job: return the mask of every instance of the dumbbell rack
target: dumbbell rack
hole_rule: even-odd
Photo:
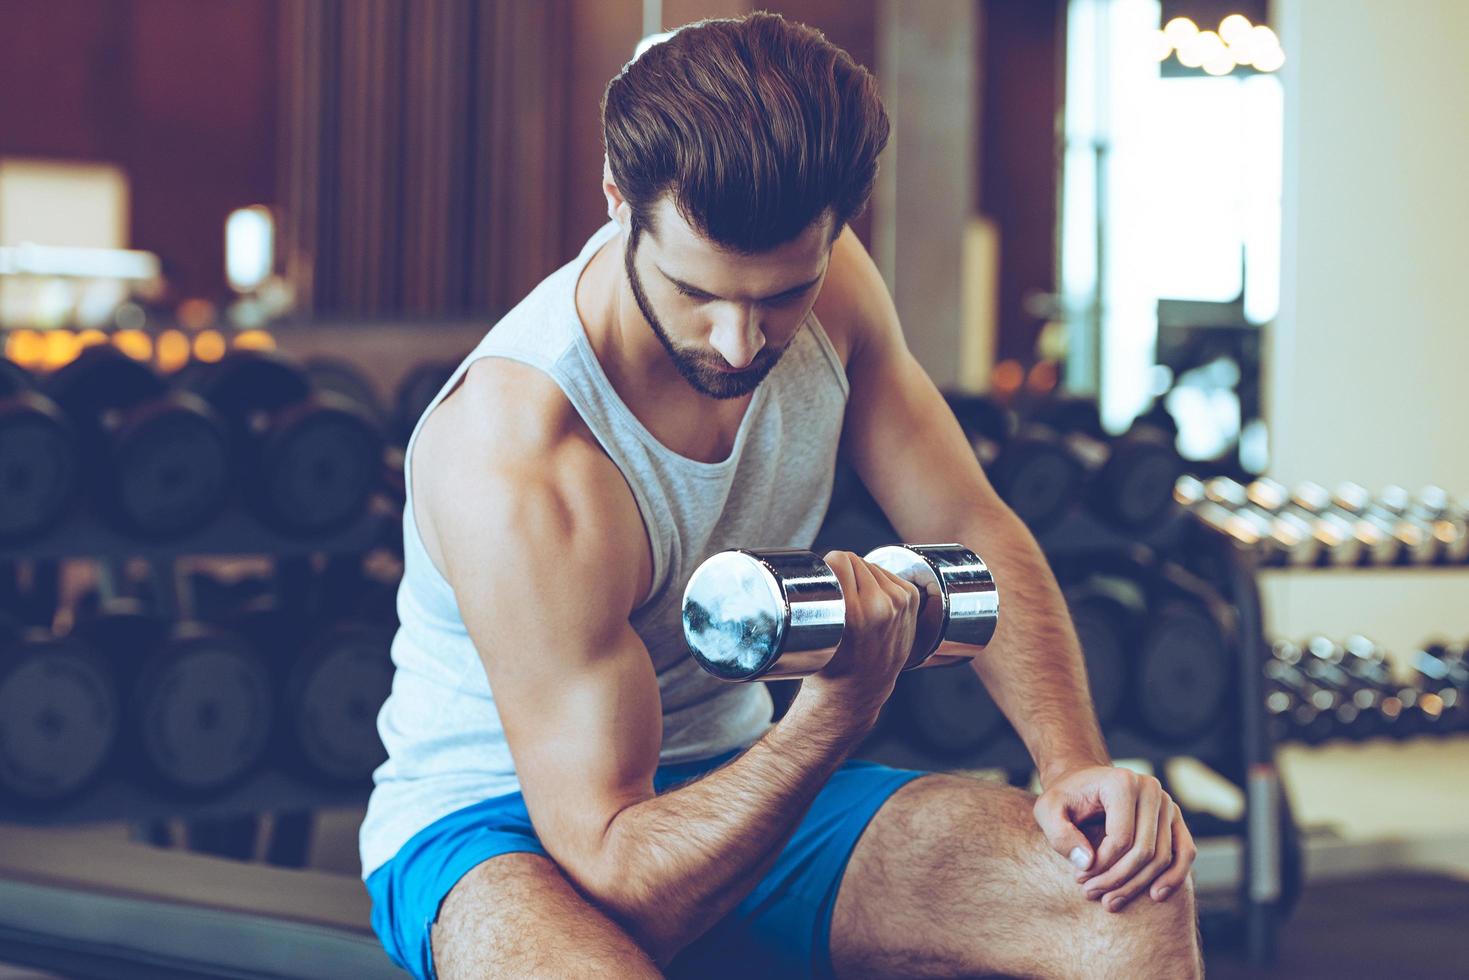
[[[358,554],[368,552],[379,542],[383,522],[392,518],[390,503],[375,499],[365,513],[347,528],[314,538],[284,535],[238,506],[228,507],[218,518],[192,534],[171,541],[148,541],[127,536],[107,524],[85,506],[75,509],[65,520],[41,538],[18,545],[0,544],[0,564],[31,560],[82,559],[108,564],[140,557],[153,567],[154,600],[163,614],[172,615],[189,605],[172,570],[177,559],[194,556],[266,555],[275,558],[303,558],[315,554]],[[332,786],[306,780],[269,767],[258,771],[229,790],[205,798],[189,799],[162,796],[114,771],[107,771],[78,798],[41,807],[0,799],[0,821],[36,825],[50,825],[110,821],[140,823],[172,817],[203,818],[270,811],[364,804],[370,786]]]
[[[1159,555],[1183,555],[1207,549],[1225,570],[1226,595],[1236,614],[1238,678],[1233,720],[1187,742],[1165,742],[1115,725],[1105,732],[1109,751],[1114,758],[1135,758],[1157,763],[1180,755],[1197,758],[1239,783],[1247,801],[1243,830],[1240,902],[1248,956],[1256,965],[1270,962],[1274,957],[1284,876],[1282,818],[1287,811],[1263,708],[1262,666],[1269,652],[1261,623],[1260,597],[1253,558],[1214,534],[1209,534],[1187,513],[1179,510],[1167,522],[1141,535],[1128,535],[1116,529],[1079,507],[1036,537],[1051,562],[1102,553],[1133,552],[1140,548]],[[895,766],[933,770],[964,768],[1004,769],[1015,783],[1028,776],[1035,766],[1028,749],[1009,725],[978,750],[960,756],[931,754],[901,739],[897,732],[881,723],[857,755]]]
[[[1262,666],[1272,653],[1265,631],[1263,604],[1258,576],[1261,570],[1350,573],[1413,570],[1423,571],[1465,569],[1469,566],[1441,564],[1305,565],[1265,565],[1256,551],[1239,546],[1225,536],[1197,520],[1198,535],[1213,540],[1221,567],[1228,575],[1232,600],[1239,617],[1243,749],[1249,779],[1246,787],[1247,819],[1250,829],[1245,845],[1245,879],[1248,892],[1246,929],[1250,955],[1255,962],[1264,962],[1272,956],[1279,922],[1276,912],[1281,894],[1281,841],[1276,829],[1283,798],[1283,788],[1274,758],[1275,742],[1267,724]]]

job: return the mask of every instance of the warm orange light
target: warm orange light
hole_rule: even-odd
[[[116,331],[112,337],[112,343],[119,350],[135,360],[148,361],[152,358],[153,345],[151,337],[142,331],[129,329]]]
[[[1059,380],[1059,372],[1057,362],[1050,360],[1042,360],[1033,365],[1028,375],[1028,387],[1034,392],[1041,394],[1049,393],[1055,389]]]
[[[1017,360],[1005,360],[996,365],[992,373],[993,386],[997,394],[1004,396],[1012,395],[1021,387],[1025,375],[1024,370]]]
[[[219,361],[225,354],[227,346],[224,337],[216,330],[204,330],[195,337],[193,345],[194,356],[198,360],[211,363]]]
[[[254,329],[242,331],[235,335],[232,342],[233,347],[238,349],[268,351],[276,349],[276,341],[272,334],[263,330]]]
[[[191,354],[191,345],[188,337],[179,330],[170,329],[164,331],[158,336],[156,344],[156,358],[157,366],[163,373],[172,373],[184,367],[189,361]]]
[[[45,356],[45,340],[38,331],[26,329],[12,331],[7,337],[5,343],[5,354],[8,359],[30,370],[34,370],[42,364]]]
[[[53,371],[69,363],[76,358],[82,349],[76,334],[69,330],[59,329],[48,331],[44,334],[44,353],[43,364],[46,371]]]
[[[213,324],[217,317],[217,309],[213,303],[207,300],[199,298],[193,298],[182,301],[177,308],[176,317],[179,323],[187,329],[196,331],[201,330]]]
[[[80,332],[77,336],[79,347],[84,348],[107,344],[109,340],[108,334],[100,330],[94,329],[87,329]]]

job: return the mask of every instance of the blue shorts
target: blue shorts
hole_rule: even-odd
[[[760,977],[764,980],[792,977],[833,977],[829,944],[832,913],[846,864],[868,822],[896,789],[924,773],[850,759],[827,782],[764,879],[727,915],[675,959],[666,972],[669,977]],[[419,832],[365,882],[373,903],[371,923],[391,960],[421,980],[436,980],[431,960],[430,931],[444,898],[466,873],[489,858],[512,852],[547,854],[537,838],[521,795],[514,793],[478,802],[449,814]],[[654,778],[655,791],[660,793],[711,771],[740,753],[732,752],[715,758],[657,768]]]

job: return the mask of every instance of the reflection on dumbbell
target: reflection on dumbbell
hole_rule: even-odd
[[[817,554],[801,549],[735,550],[717,553],[702,563],[690,578],[682,600],[684,635],[693,656],[704,669],[723,679],[742,681],[804,676],[820,671],[835,653],[845,626],[845,600],[836,574]],[[969,659],[991,641],[998,621],[998,595],[990,572],[978,555],[958,544],[886,546],[869,553],[863,559],[919,586],[922,599],[913,649],[904,669],[941,665]]]

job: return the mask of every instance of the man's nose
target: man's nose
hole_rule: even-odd
[[[711,339],[712,345],[732,368],[741,369],[748,366],[765,344],[765,338],[759,326],[758,319],[751,310],[744,308],[735,308],[724,312],[716,322]]]

